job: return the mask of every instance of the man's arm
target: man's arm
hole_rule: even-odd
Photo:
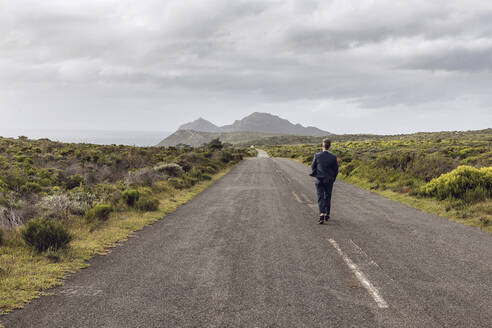
[[[316,177],[317,173],[317,164],[316,155],[314,155],[313,160],[311,167],[312,171],[309,176]]]

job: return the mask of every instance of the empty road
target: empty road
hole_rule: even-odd
[[[37,299],[23,309],[0,318],[5,327],[317,327],[490,327],[492,322],[492,236],[486,233],[397,203],[370,192],[342,182],[337,182],[334,188],[332,218],[326,225],[318,225],[313,179],[308,176],[308,167],[293,161],[263,156],[246,160],[200,195],[160,221],[142,231],[106,256],[98,256],[91,261],[91,266],[69,277],[65,285],[52,289],[53,295]]]

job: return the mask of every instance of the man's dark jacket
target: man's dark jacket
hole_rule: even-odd
[[[310,175],[317,178],[321,182],[326,184],[334,182],[338,174],[338,163],[336,155],[328,151],[323,151],[314,155],[312,166],[312,171]]]

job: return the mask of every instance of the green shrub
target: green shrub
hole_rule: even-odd
[[[480,218],[479,220],[482,226],[485,227],[492,225],[492,220],[487,218]]]
[[[186,172],[187,172],[193,167],[193,163],[190,162],[187,158],[183,157],[178,159],[177,164]]]
[[[126,190],[122,193],[122,197],[127,205],[133,207],[140,197],[140,194],[138,190],[137,190],[129,189],[131,190]]]
[[[183,178],[184,188],[189,188],[193,186],[199,182],[198,178],[195,176],[186,174]]]
[[[41,218],[43,219],[34,219],[25,224],[20,231],[22,237],[27,244],[35,248],[40,252],[50,249],[57,250],[66,247],[72,241],[72,236],[70,233],[60,222],[53,219]]]
[[[387,154],[378,157],[375,163],[376,167],[381,168],[388,168],[396,170],[400,169],[401,170],[405,170],[410,164],[414,158],[414,154],[409,152],[396,152]]]
[[[206,147],[211,150],[221,150],[224,146],[222,142],[221,142],[219,138],[216,138],[210,141],[210,142],[206,144]]]
[[[201,180],[202,176],[202,171],[201,169],[197,167],[193,167],[188,173],[191,177],[198,179],[196,180]]]
[[[408,170],[411,174],[428,182],[432,179],[438,177],[443,174],[447,173],[456,168],[455,161],[440,154],[436,153],[430,155],[424,156],[420,156],[413,161],[411,168]]]
[[[168,182],[173,188],[178,189],[182,189],[186,188],[186,183],[185,185],[184,177],[180,177],[182,178],[170,178],[169,177]]]
[[[0,246],[3,245],[4,241],[4,233],[2,229],[0,229]]]
[[[8,185],[0,179],[0,192],[3,192],[4,193],[8,191]]]
[[[141,197],[136,203],[134,207],[140,211],[157,211],[159,207],[159,200],[154,198]]]
[[[98,221],[106,221],[109,217],[110,213],[113,211],[113,207],[110,205],[104,204],[100,204],[95,206],[88,211],[85,216],[86,220],[90,222]]]
[[[479,169],[467,166],[461,166],[452,171],[432,180],[421,188],[420,194],[429,197],[434,197],[440,200],[448,199],[455,199],[462,200],[467,203],[470,203],[484,200],[492,197],[492,167],[490,167]]]
[[[166,174],[172,177],[176,177],[181,176],[184,172],[183,168],[178,164],[174,163],[162,163],[154,167],[154,170],[158,171],[158,172]]]
[[[357,163],[353,162],[351,162],[345,165],[340,168],[340,173],[346,176],[350,176],[352,172],[356,169],[357,165]]]
[[[42,189],[41,185],[35,182],[26,182],[25,184],[21,186],[21,192],[24,193],[39,193]]]
[[[79,175],[73,175],[69,177],[66,183],[66,188],[69,190],[73,189],[80,186],[83,181],[83,177]]]
[[[226,151],[222,151],[221,156],[220,154],[220,158],[222,162],[227,163],[233,160],[233,155],[230,153]]]

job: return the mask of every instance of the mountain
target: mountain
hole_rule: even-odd
[[[259,132],[282,135],[291,135],[314,136],[325,136],[331,133],[314,127],[305,127],[300,124],[294,124],[289,121],[278,116],[267,113],[262,113],[256,112],[240,120],[236,120],[233,124],[222,126],[219,130],[226,132],[248,131],[249,132]]]
[[[200,118],[194,121],[181,125],[177,130],[190,130],[208,132],[259,132],[272,134],[285,135],[319,136],[325,136],[330,134],[329,132],[313,127],[305,127],[300,124],[294,124],[289,121],[278,116],[267,113],[263,113],[255,112],[248,116],[247,116],[240,120],[236,120],[233,124],[219,127],[207,120]]]
[[[192,146],[198,146],[215,138],[220,138],[222,142],[237,143],[246,143],[268,137],[287,135],[321,137],[332,134],[315,127],[305,127],[300,124],[294,124],[287,120],[273,114],[255,112],[248,116],[236,121],[232,124],[219,127],[204,119],[200,118],[192,122],[181,125],[176,132],[160,142],[157,146],[174,146],[180,144],[184,144]]]
[[[182,125],[177,129],[180,130],[190,130],[208,132],[217,132],[219,131],[219,127],[209,121],[204,119],[200,117],[196,120]]]
[[[177,131],[160,142],[157,146],[162,146],[166,147],[180,145],[188,145],[194,147],[200,146],[205,143],[209,143],[212,139],[219,138],[223,143],[240,144],[238,143],[244,144],[254,140],[260,140],[264,138],[274,137],[276,135],[257,132],[209,132],[189,130],[179,130]]]

